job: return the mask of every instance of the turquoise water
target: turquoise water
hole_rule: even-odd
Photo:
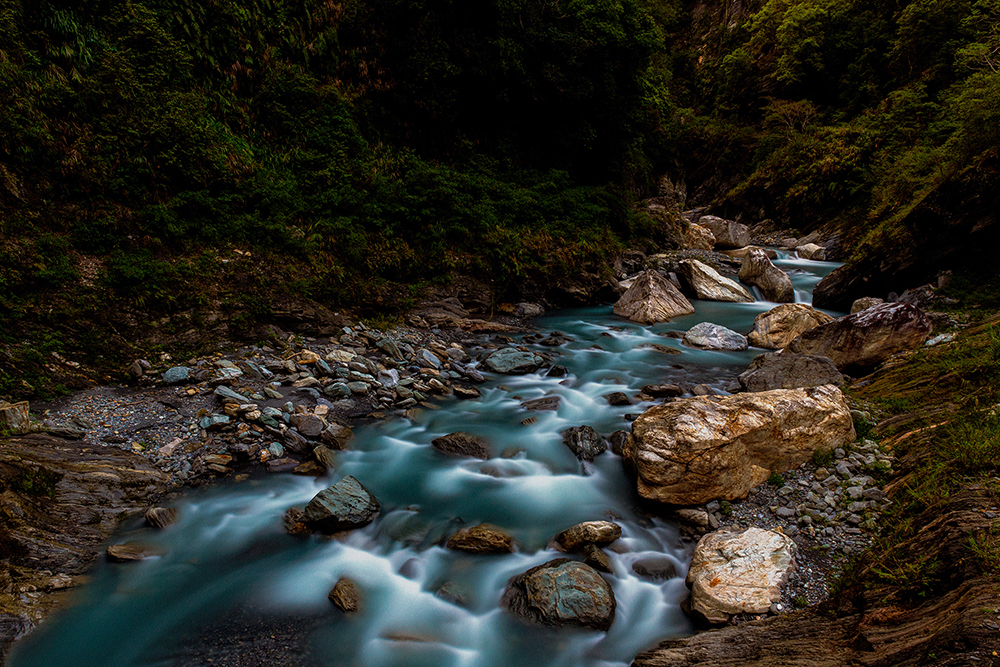
[[[649,383],[708,383],[721,392],[761,349],[735,353],[693,350],[664,335],[707,320],[746,333],[756,315],[776,305],[765,302],[738,304],[695,301],[696,314],[647,328],[614,317],[609,306],[561,311],[538,320],[540,331],[565,333],[572,341],[559,348],[538,348],[569,369],[567,378],[491,376],[476,401],[443,400],[439,407],[358,429],[350,451],[339,453],[336,472],[321,481],[282,474],[190,494],[177,504],[179,521],[160,533],[135,525],[124,528],[114,541],[138,541],[158,547],[163,555],[136,564],[98,564],[89,583],[75,591],[72,603],[19,644],[9,662],[12,667],[154,667],[199,664],[180,657],[191,638],[245,605],[275,615],[291,613],[317,621],[300,639],[313,665],[475,667],[516,665],[580,667],[629,664],[636,653],[663,639],[692,632],[680,606],[691,547],[668,522],[644,515],[618,458],[609,451],[590,463],[580,463],[561,442],[561,430],[587,423],[606,436],[629,425],[628,417],[649,405],[610,407],[602,396],[616,390],[632,395]],[[526,626],[498,608],[508,578],[563,554],[547,546],[553,535],[580,521],[609,518],[623,526],[623,537],[609,552],[615,573],[607,577],[619,602],[615,622],[607,633]],[[315,493],[346,475],[354,475],[381,500],[383,511],[378,520],[341,541],[287,536],[280,520],[288,507],[302,507]],[[443,549],[441,541],[462,526],[490,522],[512,534],[518,546],[514,555],[472,556]],[[488,439],[494,457],[485,461],[441,457],[430,446],[431,439],[460,429]],[[808,301],[809,290],[837,264],[784,258],[776,263],[791,274],[801,301]],[[363,593],[362,611],[348,617],[333,609],[325,596],[341,575],[354,579]],[[679,576],[667,581],[647,581],[633,574],[632,562],[648,557],[670,558]],[[556,412],[529,412],[520,407],[521,401],[551,395],[561,397]],[[645,346],[662,345],[680,352],[672,355]]]

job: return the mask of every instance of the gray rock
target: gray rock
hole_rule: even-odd
[[[567,559],[555,559],[512,578],[508,583],[500,603],[517,616],[533,622],[555,627],[576,626],[605,631],[609,629],[614,621],[616,602],[612,589],[599,573],[588,565]]]
[[[356,529],[370,524],[380,512],[380,505],[376,498],[353,476],[348,476],[339,482],[318,493],[306,506],[303,512],[303,522],[312,529],[327,533]]]
[[[671,283],[658,272],[650,270],[642,273],[636,278],[614,306],[614,314],[642,324],[649,324],[667,321],[676,317],[693,313],[694,308],[684,295]]]
[[[633,562],[632,567],[633,572],[640,578],[653,581],[664,581],[677,577],[677,572],[675,563],[667,557],[646,557]]]
[[[710,215],[705,215],[698,220],[698,224],[708,229],[715,236],[715,248],[741,248],[750,244],[751,240],[751,233],[747,226],[737,222]]]
[[[250,399],[243,395],[236,392],[228,387],[220,385],[214,390],[214,394],[225,401],[243,404],[249,403]]]
[[[294,427],[303,435],[307,437],[318,437],[323,431],[326,426],[326,422],[319,416],[312,414],[293,414],[290,418],[290,424]]]
[[[439,452],[448,456],[480,458],[485,460],[491,457],[488,443],[481,438],[465,432],[455,432],[432,440],[432,446]]]
[[[579,460],[593,461],[596,456],[606,451],[606,444],[603,438],[589,425],[569,428],[562,432],[563,442],[574,454]]]
[[[162,377],[165,384],[171,385],[186,382],[189,380],[191,372],[191,368],[184,366],[175,366],[163,372]]]
[[[727,302],[754,302],[754,298],[745,288],[734,281],[721,275],[713,268],[695,259],[685,259],[680,262],[680,271],[689,289],[698,299]]]
[[[755,392],[768,391],[774,389],[788,389],[812,387],[830,384],[841,386],[845,385],[845,380],[832,361],[825,357],[784,352],[768,353],[757,356],[738,378],[740,385],[744,391]]]
[[[525,401],[520,404],[525,410],[534,411],[553,411],[557,410],[561,402],[561,397],[558,395],[553,395]]]
[[[484,360],[484,364],[490,371],[502,374],[517,375],[535,372],[545,362],[542,358],[534,353],[521,351],[515,348],[509,347],[500,349],[488,355]]]
[[[534,318],[544,314],[545,310],[543,307],[537,304],[533,303],[522,302],[515,305],[515,316],[522,318]]]
[[[792,303],[795,299],[794,289],[790,278],[785,272],[773,265],[765,253],[761,250],[751,250],[745,257],[739,273],[740,280],[745,283],[756,286],[767,300],[780,303]]]
[[[622,392],[613,392],[604,396],[609,405],[614,406],[627,406],[632,404],[632,402],[626,394]]]
[[[621,537],[622,531],[621,527],[611,521],[590,521],[577,524],[555,536],[555,540],[564,551],[579,551],[588,544],[600,546],[607,546]]]
[[[708,322],[704,322],[694,326],[685,333],[684,342],[693,347],[712,350],[731,350],[735,351],[746,350],[748,346],[747,338],[740,334],[725,327]]]

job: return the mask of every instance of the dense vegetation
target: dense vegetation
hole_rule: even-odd
[[[435,0],[215,0],[0,0],[0,345],[0,394],[31,390],[15,381],[59,352],[107,356],[108,366],[127,358],[135,327],[181,311],[221,304],[234,317],[266,319],[273,293],[284,291],[369,314],[406,307],[414,285],[467,273],[490,281],[495,302],[513,298],[527,273],[551,281],[607,256],[637,237],[658,239],[656,222],[633,212],[636,199],[657,194],[662,175],[687,187],[687,205],[711,204],[723,212],[804,230],[828,222],[841,223],[858,256],[880,252],[917,231],[908,215],[949,183],[963,182],[963,196],[993,189],[1000,130],[1000,0],[757,0],[739,4],[669,0],[487,0],[474,4]]]

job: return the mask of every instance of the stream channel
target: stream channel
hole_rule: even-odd
[[[687,592],[683,581],[693,548],[671,523],[644,513],[619,457],[608,451],[591,464],[578,461],[560,438],[564,428],[589,424],[604,436],[629,427],[629,418],[652,404],[611,407],[603,397],[615,390],[634,396],[644,384],[709,384],[720,394],[762,349],[725,352],[695,350],[661,334],[709,321],[746,334],[755,317],[776,304],[693,301],[697,313],[648,328],[613,316],[610,305],[559,311],[537,319],[539,332],[558,331],[572,339],[559,348],[536,348],[558,354],[554,362],[570,369],[567,377],[489,375],[480,400],[441,399],[438,410],[422,409],[412,420],[396,417],[359,428],[349,450],[338,453],[337,469],[319,480],[285,474],[260,476],[243,483],[222,483],[181,497],[177,522],[159,533],[134,522],[124,524],[114,542],[137,541],[156,547],[164,554],[138,563],[112,564],[102,559],[68,605],[15,647],[9,667],[175,667],[211,663],[184,656],[208,627],[221,624],[238,608],[265,615],[303,617],[301,665],[388,667],[475,667],[502,666],[592,667],[629,664],[636,654],[663,639],[693,632],[679,605]],[[581,521],[611,519],[623,528],[623,537],[607,549],[615,574],[606,576],[618,601],[615,621],[608,632],[531,627],[500,608],[499,599],[509,578],[564,554],[547,545],[555,534]],[[318,491],[348,475],[356,476],[380,501],[383,511],[375,522],[341,540],[292,537],[283,532],[282,515],[290,506],[303,507]],[[514,554],[482,556],[445,549],[442,542],[461,527],[491,522],[515,537]],[[430,446],[431,439],[456,431],[471,432],[490,441],[494,457],[487,461],[443,457]],[[838,264],[797,259],[782,251],[775,263],[792,276],[798,302],[810,302],[812,287]],[[363,596],[361,611],[347,616],[332,606],[326,595],[342,575],[355,580]],[[665,581],[638,577],[631,566],[638,560],[672,559],[678,576]],[[524,411],[520,402],[551,395],[562,397],[557,411]],[[678,355],[648,347],[652,344],[674,348]]]

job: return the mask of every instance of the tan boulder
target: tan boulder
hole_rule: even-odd
[[[748,335],[748,341],[752,346],[770,349],[780,349],[785,347],[798,336],[804,332],[820,325],[832,322],[834,318],[805,304],[797,303],[780,305],[756,317],[753,324],[753,329]]]
[[[644,324],[649,324],[667,321],[676,317],[693,313],[695,308],[672,283],[656,271],[644,271],[637,277],[615,305],[613,311],[617,315]]]
[[[0,401],[0,431],[4,431],[12,435],[20,435],[30,432],[29,402],[23,401],[12,404],[6,402]]]
[[[589,544],[600,546],[605,546],[620,538],[622,532],[621,527],[610,521],[589,521],[577,524],[557,535],[555,539],[562,549],[566,551],[577,551]]]
[[[763,251],[758,249],[753,249],[746,254],[738,276],[742,282],[755,286],[760,289],[766,300],[781,303],[790,303],[794,301],[795,297],[794,289],[790,278],[786,273],[774,265]]]
[[[829,357],[842,372],[866,372],[895,353],[920,347],[931,332],[932,323],[924,312],[912,305],[903,303],[884,303],[841,318],[802,333],[788,344],[787,349],[792,352]]]
[[[692,223],[689,228],[685,236],[685,247],[693,249],[697,249],[712,250],[716,241],[715,237],[707,227]]]
[[[816,450],[831,450],[854,441],[855,433],[850,411],[840,390],[832,384],[818,387],[776,390],[733,395],[720,399],[713,397],[695,397],[655,406],[645,411],[633,422],[631,436],[624,442],[622,456],[637,475],[637,488],[642,497],[660,502],[685,506],[701,504],[716,499],[733,499],[745,497],[751,489],[767,480],[772,473],[789,470],[808,460]]]
[[[484,523],[469,528],[465,528],[450,537],[446,545],[447,548],[470,553],[485,554],[513,553],[513,540],[510,535],[492,525]]]
[[[850,314],[856,313],[876,305],[884,303],[883,299],[876,297],[861,297],[853,302],[850,310]]]
[[[807,243],[807,244],[795,247],[796,252],[800,258],[809,260],[824,261],[826,258],[826,250],[825,248],[814,243]]]
[[[715,237],[715,245],[719,248],[739,248],[749,245],[751,241],[751,233],[747,226],[737,222],[709,215],[698,218],[698,224],[709,229]]]
[[[711,623],[726,623],[732,615],[746,613],[755,614],[766,613],[772,604],[781,600],[781,588],[794,568],[795,543],[782,533],[752,527],[745,530],[721,530],[702,536],[695,550],[686,580],[692,592],[692,610]]]
[[[777,252],[771,248],[765,248],[758,246],[746,246],[741,248],[724,250],[720,251],[721,253],[737,259],[744,259],[752,250],[759,250],[763,252],[767,258],[773,260],[778,258]]]
[[[734,281],[721,275],[713,268],[695,259],[687,259],[680,262],[680,272],[698,299],[728,302],[751,302],[755,300],[748,290]]]

